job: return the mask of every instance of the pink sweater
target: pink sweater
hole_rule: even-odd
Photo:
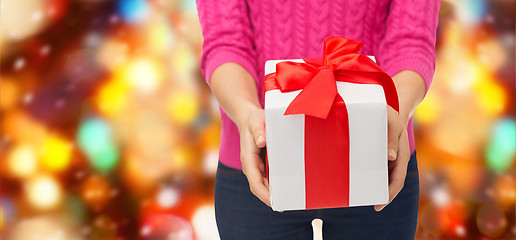
[[[197,0],[198,13],[204,38],[201,70],[209,85],[212,71],[225,62],[235,62],[245,68],[255,79],[258,89],[257,93],[263,106],[263,94],[264,62],[271,59],[321,58],[323,39],[328,36],[340,36],[360,41],[364,44],[359,53],[375,56],[379,65],[391,76],[402,70],[412,70],[422,75],[428,90],[433,77],[435,66],[435,50],[436,32],[440,2],[436,0],[278,0]],[[230,167],[241,169],[238,128],[220,108],[222,120],[221,140],[219,157],[221,162]],[[408,131],[411,151],[415,150],[412,117],[408,125]]]

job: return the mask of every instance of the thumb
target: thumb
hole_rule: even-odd
[[[399,138],[402,132],[402,128],[398,121],[397,117],[397,113],[393,109],[389,107],[390,108],[388,114],[388,160],[392,161],[397,159],[398,144]]]
[[[265,147],[266,143],[265,132],[265,125],[262,123],[258,123],[254,122],[256,123],[251,124],[251,128],[250,130],[256,145],[258,148],[262,148]]]

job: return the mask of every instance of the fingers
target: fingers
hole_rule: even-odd
[[[269,206],[270,206],[270,198],[267,179],[264,174],[260,169],[264,169],[263,163],[257,160],[256,156],[244,156],[245,159],[242,161],[243,165],[243,170],[248,180],[251,192],[256,196],[263,202]]]
[[[386,206],[392,202],[392,201],[398,194],[402,189],[404,185],[404,181],[406,176],[406,167],[401,166],[397,165],[393,170],[389,178],[390,178],[389,188],[389,200],[387,204],[377,205],[374,207],[376,211],[380,211]]]
[[[398,148],[398,142],[401,134],[403,130],[403,127],[401,123],[400,125],[398,114],[393,108],[389,106],[387,112],[388,110],[388,159],[392,161],[396,160],[397,158],[399,146]]]
[[[374,207],[376,211],[380,211],[386,206],[391,203],[393,199],[397,196],[402,189],[403,189],[406,176],[408,162],[410,159],[410,151],[409,147],[408,138],[406,131],[402,131],[402,133],[400,137],[399,142],[398,156],[395,162],[389,163],[394,165],[390,174],[389,179],[389,201],[387,204],[377,205]]]
[[[265,166],[259,154],[260,152],[259,145],[257,140],[262,140],[257,138],[263,135],[263,146],[265,146],[264,129],[260,128],[260,121],[252,121],[256,123],[250,123],[249,130],[241,133],[241,155],[242,169],[248,180],[251,192],[267,205],[270,206],[270,198],[268,185],[268,181],[266,177]],[[264,128],[263,124],[261,128]],[[255,133],[257,137],[255,139]]]

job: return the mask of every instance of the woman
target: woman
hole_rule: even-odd
[[[201,68],[204,76],[221,106],[222,127],[219,164],[215,187],[215,206],[218,229],[222,239],[313,239],[311,222],[315,217],[323,220],[323,239],[414,239],[417,224],[419,185],[412,121],[412,112],[428,91],[434,73],[436,32],[440,3],[436,0],[295,0],[285,1],[263,0],[197,0],[198,12],[204,38]],[[364,44],[359,53],[375,56],[379,65],[392,77],[397,88],[400,102],[399,115],[390,107],[388,113],[389,141],[388,145],[389,173],[389,205],[300,211],[274,212],[270,207],[268,188],[263,161],[260,157],[260,149],[266,145],[265,135],[262,87],[265,61],[272,59],[318,58],[322,53],[323,39],[329,36],[340,36],[360,41]]]

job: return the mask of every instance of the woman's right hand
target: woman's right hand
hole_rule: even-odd
[[[237,124],[239,129],[240,139],[240,157],[242,165],[242,169],[248,180],[251,192],[263,202],[269,206],[270,206],[270,199],[268,183],[266,176],[266,171],[264,163],[260,156],[260,149],[266,146],[265,131],[265,118],[263,109],[256,107],[250,107],[248,111],[247,111],[241,121]]]
[[[270,200],[265,168],[263,161],[260,157],[260,148],[265,147],[265,120],[264,111],[261,107],[258,95],[257,84],[252,76],[245,68],[238,64],[233,62],[228,62],[221,65],[214,70],[212,74],[210,86],[213,93],[219,102],[224,111],[238,126],[240,138],[240,157],[243,171],[247,178],[252,192],[255,195],[266,204],[270,206]]]

